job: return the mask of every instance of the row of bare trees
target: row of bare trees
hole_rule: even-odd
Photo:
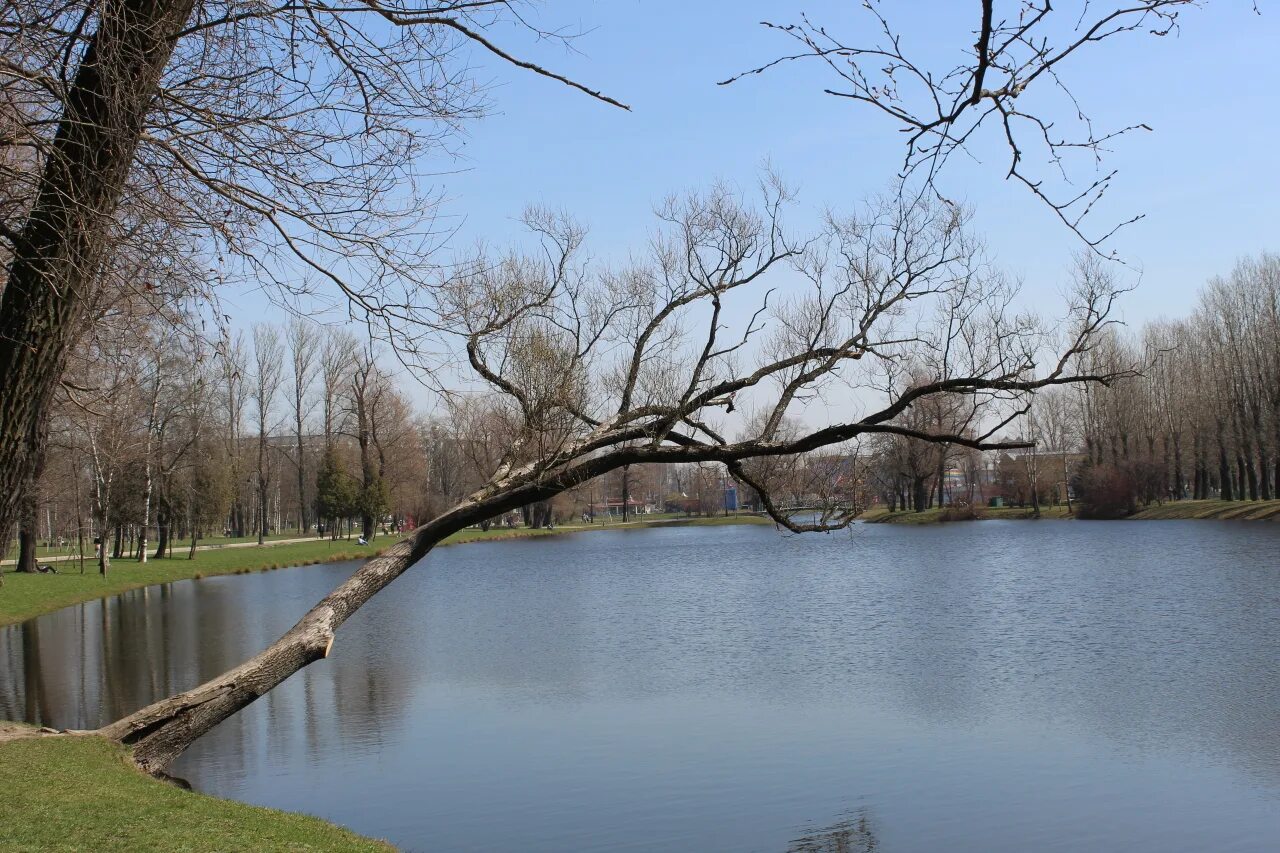
[[[355,517],[367,538],[390,512],[418,515],[427,489],[423,423],[369,345],[352,334],[296,319],[282,329],[261,323],[245,334],[209,339],[195,332],[196,318],[175,309],[152,314],[153,303],[120,307],[95,319],[72,352],[68,372],[50,415],[47,444],[37,475],[25,493],[19,520],[19,571],[34,571],[36,543],[63,547],[66,553],[96,554],[99,571],[105,573],[113,556],[145,560],[170,556],[177,540],[189,540],[191,556],[199,539],[209,535],[256,536],[260,542],[273,533],[291,531],[303,535],[323,524],[334,533]],[[350,497],[337,502],[319,500],[326,479]]]
[[[1149,503],[1186,499],[1269,500],[1280,496],[1280,269],[1280,256],[1267,253],[1240,261],[1228,276],[1213,278],[1202,290],[1196,307],[1184,319],[1151,321],[1135,331],[1110,326],[1078,360],[1081,372],[1127,376],[1108,384],[1096,383],[1043,391],[1008,426],[1008,434],[1027,447],[1011,455],[999,453],[985,459],[967,447],[894,436],[880,437],[864,451],[872,490],[889,508],[918,510],[972,498],[977,483],[1020,504],[1071,501],[1072,493],[1081,492],[1087,512],[1121,516]],[[926,420],[964,434],[973,421],[963,399],[936,397],[909,417],[919,427]],[[1114,271],[1086,256],[1077,263],[1077,279],[1091,287],[1115,290]],[[962,495],[943,494],[948,478],[965,489]]]
[[[1109,388],[1091,388],[1079,393],[1077,415],[1081,449],[1090,465],[1127,468],[1141,502],[1175,499],[1267,500],[1280,495],[1280,322],[1280,256],[1265,254],[1239,262],[1228,276],[1213,278],[1202,290],[1197,307],[1184,319],[1152,322],[1131,336],[1112,335],[1091,356],[1098,365],[1128,362],[1145,364],[1142,376]]]

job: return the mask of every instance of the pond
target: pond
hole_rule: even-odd
[[[324,817],[410,850],[970,851],[1013,850],[1280,850],[1280,526],[1260,522],[987,522],[929,527],[860,525],[846,535],[781,536],[770,527],[673,528],[593,533],[442,548],[372,601],[340,631],[331,657],[311,667],[196,744],[172,769],[203,792]],[[0,632],[0,716],[63,727],[93,727],[220,672],[267,644],[355,566],[337,565],[175,583],[73,607]]]

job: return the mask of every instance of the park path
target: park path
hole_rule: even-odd
[[[198,545],[196,551],[203,551],[253,547],[269,547],[280,545],[322,541],[322,537],[309,536],[294,538],[269,540],[260,546],[255,541],[204,545]],[[638,519],[634,521],[593,524],[575,524],[558,526],[553,529],[567,532],[607,528],[621,528],[647,525],[673,520],[665,517],[657,519]],[[78,554],[42,557],[38,559],[39,563],[44,564],[79,560]],[[0,560],[0,565],[16,565],[16,559]],[[92,554],[85,554],[85,561],[91,561],[95,559]],[[176,549],[183,551],[188,550],[185,545]],[[130,559],[121,557],[112,560]]]
[[[257,542],[247,542],[227,543],[207,545],[198,545],[196,551],[203,551],[250,547],[259,547]],[[261,547],[317,541],[321,541],[320,537],[307,537],[269,540]],[[42,557],[37,561],[42,564],[78,560],[79,554],[72,554]],[[0,561],[0,565],[16,565],[16,558]],[[96,559],[92,554],[85,553],[85,561],[92,561]],[[177,550],[184,551],[188,550],[188,546],[182,545]],[[117,558],[113,557],[112,560],[128,560],[131,558],[121,557]]]

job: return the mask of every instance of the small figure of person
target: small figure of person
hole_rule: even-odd
[[[362,535],[358,537],[357,542],[358,545],[363,546],[367,545],[368,543],[364,536]]]

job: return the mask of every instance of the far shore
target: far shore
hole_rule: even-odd
[[[222,543],[198,548],[195,559],[188,559],[188,548],[177,549],[168,557],[143,563],[123,558],[113,560],[106,578],[99,575],[93,559],[86,559],[82,574],[78,559],[41,557],[41,563],[54,563],[57,574],[19,574],[12,571],[12,561],[5,562],[0,590],[0,626],[17,623],[81,602],[107,597],[133,589],[183,580],[371,558],[398,538],[381,536],[368,546],[359,546],[354,539],[276,538],[260,546],[251,542]],[[596,523],[577,523],[549,528],[469,528],[447,537],[439,546],[607,530],[621,531],[670,526],[708,526],[774,523],[760,514],[742,512],[721,516],[656,516],[625,522],[600,520]],[[1169,502],[1144,508],[1126,520],[1212,519],[1217,520],[1280,520],[1280,501],[1233,501],[1207,500]],[[1069,520],[1075,518],[1065,505],[1041,506],[1038,515],[1032,507],[980,507],[973,519],[953,519],[941,508],[917,512],[876,507],[858,516],[861,522],[918,525],[932,525],[964,520]]]
[[[1280,500],[1254,501],[1186,500],[1151,505],[1119,520],[1280,520]],[[1077,515],[1064,504],[1040,506],[1038,513],[1032,506],[1007,507],[977,507],[973,518],[950,518],[946,508],[935,507],[919,512],[904,510],[892,512],[883,507],[876,507],[863,514],[860,519],[869,523],[913,524],[934,524],[966,521],[1003,519],[1010,520],[1073,520]]]
[[[52,563],[57,573],[22,574],[12,571],[12,560],[3,565],[3,584],[0,588],[0,626],[22,622],[81,602],[112,596],[133,589],[184,580],[336,562],[370,559],[398,540],[399,536],[381,536],[365,547],[357,544],[355,539],[274,538],[259,546],[253,542],[239,542],[198,547],[195,559],[188,559],[188,548],[177,549],[168,557],[140,563],[135,559],[113,558],[106,578],[98,574],[96,562],[87,556],[82,574],[78,558],[40,558],[41,564]],[[770,522],[754,514],[738,513],[725,516],[678,516],[664,515],[625,522],[600,519],[595,523],[578,523],[550,528],[468,528],[446,538],[436,547],[508,539],[516,539],[604,530],[624,530],[671,526],[709,526],[731,524],[764,524]]]

